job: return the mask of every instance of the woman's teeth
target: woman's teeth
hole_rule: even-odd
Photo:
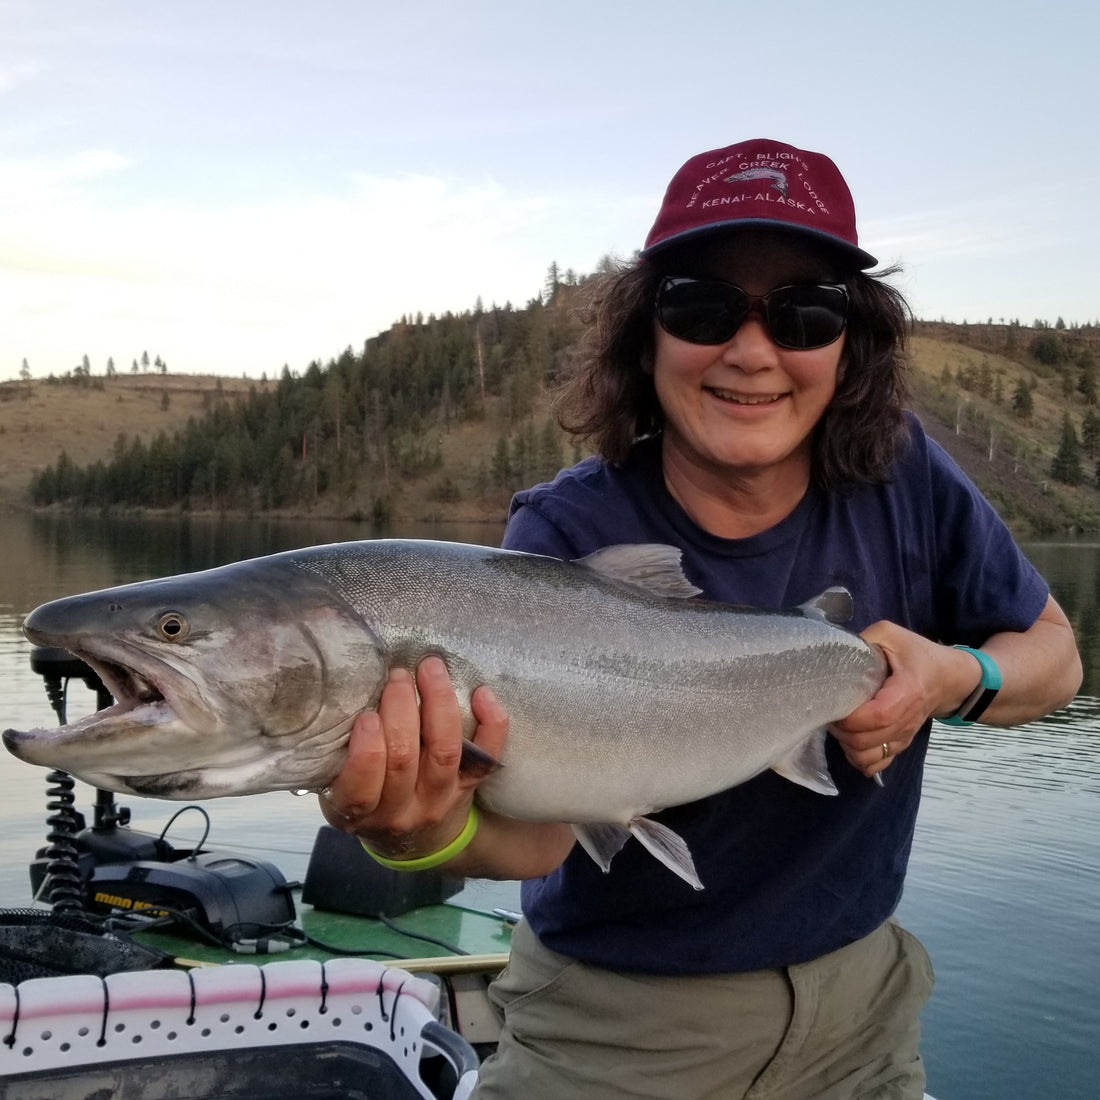
[[[711,392],[720,399],[744,405],[758,405],[772,403],[779,399],[779,395],[742,395],[723,390],[711,388]]]

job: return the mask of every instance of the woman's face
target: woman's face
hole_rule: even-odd
[[[730,339],[720,345],[697,345],[669,335],[655,319],[654,386],[665,417],[663,444],[667,459],[688,464],[700,472],[744,479],[768,472],[788,472],[803,478],[809,471],[812,431],[834,395],[845,341],[843,334],[825,347],[799,351],[780,347],[770,338],[760,313],[752,311]],[[685,254],[674,266],[663,265],[670,274],[713,277],[735,284],[751,295],[762,295],[781,285],[835,281],[835,274],[821,255],[789,238],[763,231],[739,235],[733,243],[717,244]]]

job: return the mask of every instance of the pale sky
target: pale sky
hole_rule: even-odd
[[[186,0],[0,0],[0,380],[17,376],[24,358],[36,379],[71,369],[87,355],[97,375],[111,356],[122,373],[145,351],[177,371],[276,376],[355,349],[403,315],[526,302],[541,290],[550,262],[587,274],[606,253],[627,258],[641,245],[670,177],[689,156],[751,137],[770,138],[826,153],[838,163],[855,195],[862,245],[883,263],[903,263],[901,284],[920,318],[1100,320],[1100,84],[1097,77],[1100,6],[1090,0],[901,3],[708,0],[464,0]]]

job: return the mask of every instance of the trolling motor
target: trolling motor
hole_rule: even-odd
[[[47,899],[55,913],[81,916],[94,913],[145,912],[154,915],[178,915],[219,937],[246,926],[279,927],[295,920],[292,886],[273,865],[234,853],[202,850],[202,840],[193,851],[178,851],[161,836],[130,829],[130,809],[118,806],[112,792],[97,788],[92,826],[75,807],[73,777],[56,769],[47,774],[48,844],[38,851],[29,868],[33,895]],[[96,693],[98,710],[112,704],[112,696],[93,668],[64,649],[38,646],[31,653],[31,669],[43,677],[48,698],[61,724],[66,723],[67,682],[78,678]]]

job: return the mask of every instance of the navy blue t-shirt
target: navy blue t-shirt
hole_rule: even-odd
[[[555,873],[522,884],[523,910],[534,932],[552,950],[607,968],[670,973],[731,972],[798,964],[846,945],[876,929],[900,901],[919,801],[930,723],[884,773],[882,788],[849,766],[834,739],[828,738],[828,762],[840,796],[824,797],[769,771],[731,790],[654,815],[686,839],[705,889],[696,892],[630,839],[605,875],[578,845]],[[1035,622],[1047,599],[1048,588],[979,491],[912,417],[910,435],[888,483],[830,493],[811,488],[793,512],[773,528],[744,539],[720,539],[691,522],[664,486],[658,440],[641,442],[626,465],[614,468],[593,457],[559,474],[553,481],[515,495],[503,546],[572,560],[615,543],[659,542],[681,547],[685,573],[707,598],[776,610],[797,607],[834,584],[849,588],[855,602],[854,631],[885,618],[939,642],[978,645],[995,632],[1025,630]]]

